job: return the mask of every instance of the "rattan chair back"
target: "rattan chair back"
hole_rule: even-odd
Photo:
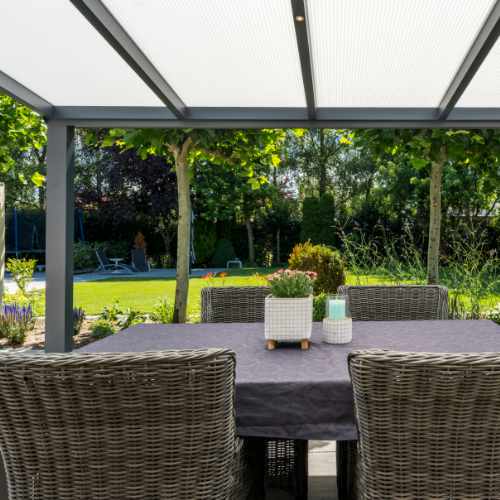
[[[500,499],[500,354],[433,354],[372,351],[359,351],[349,355],[349,366],[352,379],[359,435],[359,469],[358,498],[363,499]]]
[[[264,322],[265,297],[271,294],[269,287],[261,286],[256,286],[252,287],[213,287],[203,288],[201,292],[201,321],[211,323],[239,323]]]
[[[195,351],[171,351],[129,354],[0,354],[0,445],[6,469],[10,500],[37,500],[228,499],[233,487],[232,465],[235,455],[235,424],[233,411],[235,358],[231,351],[219,349]]]
[[[448,320],[448,292],[445,287],[437,286],[401,285],[403,286],[342,286],[338,288],[338,293],[348,296],[350,310],[353,320],[378,321],[421,320]]]

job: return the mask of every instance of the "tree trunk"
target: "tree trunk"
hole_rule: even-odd
[[[319,128],[319,146],[320,150],[319,161],[319,170],[318,189],[320,199],[326,193],[327,183],[326,159],[324,143],[324,130]]]
[[[276,257],[275,261],[278,266],[281,262],[281,245],[280,228],[277,229],[276,238]]]
[[[250,219],[246,219],[245,222],[246,227],[247,231],[248,247],[248,256],[250,265],[255,265],[255,256],[254,239],[252,223]]]
[[[185,323],[186,319],[189,284],[189,258],[190,244],[191,222],[190,178],[187,157],[191,144],[191,140],[189,137],[184,143],[181,148],[176,148],[174,154],[177,180],[178,206],[177,249],[176,278],[176,285],[174,311],[173,318],[173,323]]]
[[[432,162],[430,184],[430,210],[428,247],[427,264],[427,278],[428,284],[439,284],[439,266],[440,246],[441,224],[442,211],[441,204],[441,198],[442,178],[443,170],[446,159],[446,150],[442,146],[440,157],[436,160]]]

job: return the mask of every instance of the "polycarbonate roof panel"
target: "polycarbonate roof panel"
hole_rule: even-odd
[[[495,2],[488,0],[307,0],[307,7],[317,107],[437,107]]]
[[[201,107],[305,107],[305,100],[290,0],[104,0],[105,4],[114,16],[129,33],[145,54],[188,106]]]
[[[457,103],[457,107],[491,107],[500,108],[500,41],[497,41],[478,70],[476,74],[465,90],[461,98]]]
[[[69,0],[3,0],[0,10],[0,70],[16,80],[54,105],[85,106],[164,106],[155,95],[128,66],[114,50],[76,9]]]

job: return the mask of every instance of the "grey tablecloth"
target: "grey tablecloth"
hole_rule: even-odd
[[[413,322],[354,322],[353,327],[353,341],[346,345],[330,345],[321,342],[321,324],[315,324],[313,330],[313,345],[309,351],[301,351],[295,347],[284,347],[268,352],[264,344],[264,327],[263,323],[245,324],[140,325],[80,348],[79,352],[133,352],[180,348],[223,347],[235,350],[237,358],[236,391],[236,411],[238,432],[244,436],[279,437],[283,438],[349,440],[356,438],[352,390],[347,367],[347,354],[355,349],[376,348],[409,351],[445,352],[500,352],[500,327],[489,321],[417,321]]]

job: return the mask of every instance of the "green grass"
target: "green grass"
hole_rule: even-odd
[[[103,308],[112,304],[117,301],[122,309],[130,308],[145,312],[151,312],[157,302],[166,297],[173,303],[175,291],[175,279],[153,278],[132,278],[115,278],[91,282],[78,283],[74,285],[74,300],[75,306],[84,308],[87,315],[96,315],[102,312]],[[256,268],[238,270],[231,270],[230,275],[225,278],[216,278],[211,282],[198,277],[190,279],[188,306],[188,316],[190,321],[199,321],[200,307],[200,292],[203,287],[210,286],[242,286],[261,285],[265,283],[257,274],[264,275],[270,273],[274,269]],[[356,277],[348,274],[347,279],[347,284],[392,284],[390,277],[378,274],[368,274]],[[490,308],[496,303],[500,302],[500,294],[491,294],[484,302],[486,308]],[[44,299],[41,295],[35,304],[35,313],[44,315]],[[411,283],[410,279],[405,283]]]
[[[78,283],[74,285],[74,297],[75,305],[83,308],[88,315],[99,314],[105,306],[118,301],[121,307],[137,309],[143,312],[151,312],[157,302],[161,299],[166,297],[173,302],[175,294],[175,278],[165,279],[160,278],[154,279],[115,278],[93,282]],[[209,286],[242,286],[261,285],[265,282],[260,278],[255,273],[268,273],[269,269],[248,269],[239,271],[231,271],[230,275],[225,278],[215,278],[212,283],[198,277],[190,279],[188,306],[188,315],[191,321],[198,321],[200,312],[200,292],[202,288]]]

